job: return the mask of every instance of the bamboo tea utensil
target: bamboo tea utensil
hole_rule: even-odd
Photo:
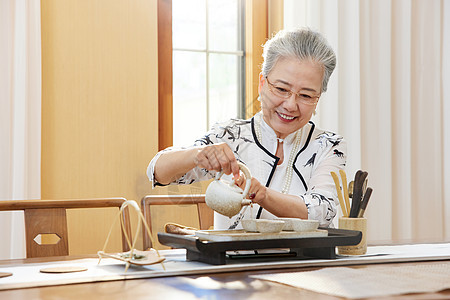
[[[363,194],[363,186],[364,182],[368,175],[368,173],[364,171],[360,170],[359,169],[355,175],[355,176],[353,192],[353,196],[351,210],[349,216],[350,217],[355,219],[358,215],[359,211]]]
[[[365,193],[367,188],[368,183],[368,179],[366,176],[366,180],[365,178],[362,188],[362,192],[364,196]]]
[[[340,184],[338,176],[335,172],[331,172],[331,175],[334,181],[337,192],[338,197],[341,208],[342,211],[344,216],[347,217],[348,215],[347,209],[346,209],[343,198],[340,186]]]
[[[347,212],[347,216],[349,215],[350,209],[349,194],[347,186],[347,178],[346,174],[344,170],[340,170],[339,172],[342,180],[343,190],[344,198]]]
[[[369,186],[364,194],[363,200],[362,200],[360,209],[357,217],[360,218],[361,218],[365,215],[364,214],[367,207],[368,202],[371,196],[373,189],[370,187]]]
[[[348,187],[348,192],[349,198],[353,198],[353,193],[354,181],[350,181]]]
[[[354,217],[357,215],[358,211],[356,207],[357,206],[356,202],[355,193],[357,193],[358,188],[356,187],[358,186],[360,181],[360,177],[362,172],[363,171],[359,170],[355,173],[353,184],[352,194],[353,194],[352,198],[351,209],[349,215],[350,218]]]

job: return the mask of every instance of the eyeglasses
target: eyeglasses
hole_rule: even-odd
[[[312,95],[307,93],[303,91],[304,92],[295,93],[292,91],[283,87],[272,84],[268,79],[268,77],[265,77],[266,80],[269,86],[270,91],[276,96],[285,99],[289,99],[294,93],[301,103],[308,105],[315,105],[318,103],[320,96]]]

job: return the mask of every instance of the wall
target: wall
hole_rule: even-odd
[[[147,164],[157,150],[157,26],[156,0],[125,1],[121,0],[41,0],[42,42],[42,199],[113,197],[117,196],[139,200],[152,189],[145,174]],[[82,210],[72,212],[69,216],[70,253],[94,253],[102,246],[113,215],[108,211],[96,211],[88,213]],[[118,238],[111,241],[118,246]]]
[[[284,14],[283,16],[284,8],[284,0],[268,0],[268,36],[269,38],[276,34],[278,31],[284,28]]]
[[[118,0],[41,0],[42,46],[42,199],[72,198],[123,197],[139,201],[145,194],[202,194],[209,182],[183,187],[171,186],[152,190],[145,173],[147,164],[157,151],[158,141],[158,113],[157,0],[136,0],[132,1]],[[69,216],[70,254],[94,253],[101,248],[115,213],[108,209],[72,211]],[[194,207],[156,208],[152,218],[158,222],[153,225],[154,237],[166,221],[173,221],[198,228]],[[111,241],[114,250],[120,250],[120,238],[116,235]],[[278,9],[275,17],[271,13],[275,28],[280,16]],[[281,0],[272,1],[272,5],[280,5]],[[258,41],[257,48],[263,43]]]

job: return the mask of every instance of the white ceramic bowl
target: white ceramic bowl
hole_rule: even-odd
[[[285,223],[283,230],[290,231],[304,232],[307,231],[313,231],[317,229],[320,223],[316,220],[307,220],[296,218],[280,218],[277,220],[283,220]]]
[[[242,226],[246,232],[257,232],[256,224],[256,220],[254,219],[242,219],[241,222]]]
[[[317,229],[319,225],[319,221],[317,220],[311,220],[297,219],[292,221],[292,227],[293,231],[300,232],[304,232],[313,231]]]
[[[281,220],[271,220],[263,219],[254,220],[256,221],[256,228],[258,232],[265,233],[275,233],[279,232],[283,229],[285,222]]]
[[[300,220],[297,218],[279,218],[276,220],[281,220],[285,222],[285,224],[283,228],[283,230],[288,231],[293,231],[293,225],[292,225],[296,220]]]

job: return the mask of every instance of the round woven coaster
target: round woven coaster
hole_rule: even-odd
[[[63,266],[59,267],[54,267],[44,268],[40,270],[40,272],[45,273],[63,273],[80,272],[88,270],[86,269],[88,268],[77,266]]]
[[[2,272],[0,272],[0,278],[11,276],[12,276],[12,273]]]

